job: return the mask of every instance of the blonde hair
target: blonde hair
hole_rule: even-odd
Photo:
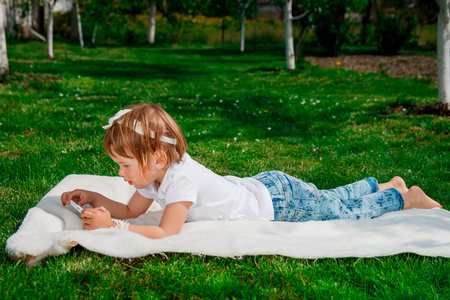
[[[172,117],[159,106],[152,104],[140,104],[129,107],[130,111],[122,116],[109,127],[104,138],[104,148],[109,156],[114,156],[113,152],[123,157],[136,158],[143,171],[150,161],[150,155],[155,156],[158,161],[162,153],[166,153],[168,166],[180,162],[187,149],[187,144],[181,129]],[[171,138],[176,140],[176,145],[162,141],[163,137]],[[140,124],[142,132],[138,133],[136,130],[136,124]]]

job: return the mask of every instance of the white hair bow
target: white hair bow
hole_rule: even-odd
[[[124,115],[130,112],[132,110],[130,109],[125,109],[118,111],[114,116],[109,119],[108,123],[109,124],[101,127],[106,130],[110,128],[114,123],[116,121],[119,119]],[[144,135],[140,121],[134,120],[134,126],[133,130],[137,133],[141,135]],[[162,136],[160,140],[169,144],[176,145],[177,143],[176,139],[167,137],[166,136]],[[151,130],[150,129],[150,134],[151,138],[155,139],[155,133]],[[120,120],[118,123],[121,124]]]

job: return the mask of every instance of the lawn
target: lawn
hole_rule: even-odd
[[[55,60],[45,59],[45,45],[33,42],[9,44],[8,52],[12,74],[1,81],[0,88],[0,248],[4,249],[7,238],[16,231],[27,212],[49,190],[70,173],[117,176],[117,168],[102,149],[103,125],[121,108],[144,101],[159,104],[171,114],[184,130],[190,155],[216,172],[224,175],[249,176],[265,170],[277,169],[315,183],[320,188],[333,188],[371,175],[384,182],[396,175],[402,176],[409,185],[418,185],[449,209],[450,171],[449,117],[414,113],[414,105],[429,105],[437,102],[437,86],[428,79],[390,78],[382,74],[360,73],[338,69],[322,69],[299,61],[297,70],[285,71],[284,46],[250,45],[245,53],[238,53],[238,45],[138,47],[100,47],[81,50],[76,46],[56,43]],[[32,298],[197,298],[414,298],[437,299],[450,297],[450,260],[445,258],[404,254],[388,257],[305,260],[274,256],[261,256],[230,259],[182,254],[157,255],[134,260],[114,259],[77,248],[62,256],[48,258],[32,269],[10,260],[5,251],[0,252],[0,294],[3,299]]]

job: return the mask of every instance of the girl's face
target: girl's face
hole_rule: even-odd
[[[113,151],[112,151],[111,159],[119,165],[119,176],[123,177],[125,181],[132,185],[137,189],[141,189],[146,187],[152,183],[155,182],[161,183],[165,175],[166,169],[161,167],[156,161],[154,157],[151,158],[149,164],[144,171],[142,170],[138,162],[135,158],[130,158],[124,157],[119,155]]]

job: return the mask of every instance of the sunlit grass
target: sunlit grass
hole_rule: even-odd
[[[238,53],[236,45],[216,46],[118,47],[81,49],[71,45],[56,44],[54,61],[45,59],[45,45],[38,43],[10,45],[8,50],[12,73],[0,87],[0,223],[2,227],[0,245],[4,248],[6,239],[16,231],[28,209],[36,204],[44,194],[66,176],[73,173],[116,176],[117,168],[104,152],[102,145],[104,131],[101,127],[118,110],[131,104],[147,101],[161,105],[180,123],[188,142],[190,155],[216,172],[224,175],[249,176],[265,170],[278,169],[312,182],[321,188],[330,188],[369,176],[385,181],[396,175],[403,176],[409,185],[419,185],[432,197],[449,207],[448,191],[450,187],[449,119],[441,116],[412,114],[409,109],[388,113],[393,107],[437,103],[437,87],[428,80],[390,78],[377,74],[363,74],[342,70],[325,70],[299,62],[297,71],[286,71],[283,46],[250,46],[244,54]],[[66,255],[46,259],[33,270],[10,260],[4,251],[1,255],[0,293],[6,298],[69,298],[86,297],[125,298],[199,297],[204,298],[367,298],[446,298],[449,293],[449,259],[424,257],[406,254],[378,259],[327,259],[312,261],[275,256],[263,256],[228,259],[180,254],[159,255],[131,261],[106,257],[77,248]]]

